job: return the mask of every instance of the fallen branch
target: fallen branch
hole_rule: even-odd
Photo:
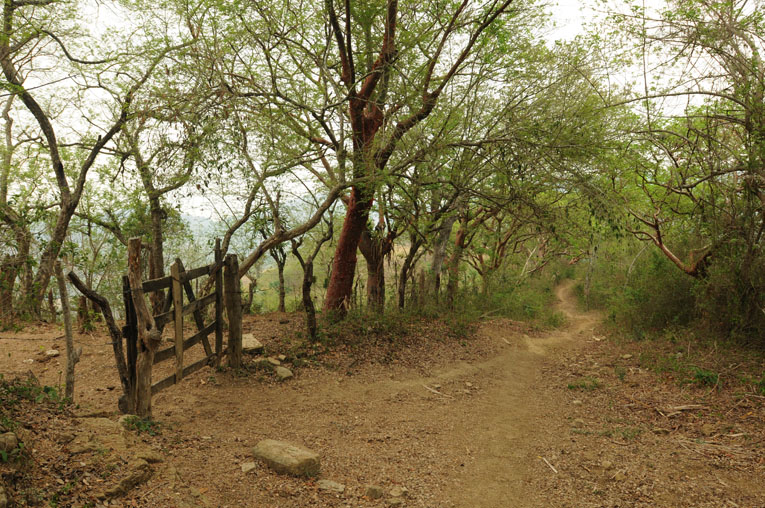
[[[540,457],[550,468],[555,474],[558,474],[558,472],[556,468],[552,466],[552,464],[544,457]]]
[[[452,398],[453,400],[454,397],[443,393],[428,386],[424,384],[422,386],[428,390],[438,395],[445,396],[443,397]]]
[[[130,400],[132,389],[130,384],[128,370],[122,344],[123,336],[122,332],[116,325],[111,308],[108,300],[90,288],[83,282],[79,279],[75,273],[70,271],[67,276],[76,289],[92,301],[96,303],[102,314],[110,335],[116,364],[121,383],[126,400]]]

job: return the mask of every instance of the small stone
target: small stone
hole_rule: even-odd
[[[253,361],[255,368],[259,369],[268,370],[273,370],[274,366],[267,358],[259,358]]]
[[[253,455],[257,458],[263,460],[270,468],[279,473],[289,474],[296,476],[315,476],[319,474],[320,468],[319,454],[302,447],[281,441],[267,439],[259,442],[253,449]]]
[[[586,424],[584,420],[580,418],[576,418],[578,419],[573,420],[573,426],[577,428],[580,428],[585,426]]]
[[[241,469],[244,474],[248,473],[256,468],[256,466],[255,462],[246,462],[241,464]]]
[[[473,386],[474,385],[470,382],[465,382],[465,386],[468,388],[472,388]]]
[[[583,404],[582,400],[576,399],[572,401],[572,404],[578,406]]]
[[[55,349],[52,349],[45,351],[45,356],[50,357],[58,357],[60,354],[59,350]]]
[[[27,364],[31,364],[35,362],[35,360],[30,358],[31,359],[26,359],[22,361],[22,363]]]
[[[625,480],[627,476],[625,472],[623,471],[619,471],[611,478],[615,481],[616,481],[620,482]]]
[[[398,498],[394,497],[389,499],[388,499],[386,503],[387,506],[394,507],[403,506],[404,502],[403,498]]]
[[[66,444],[74,440],[76,436],[73,433],[63,432],[56,437],[56,442],[62,444]]]
[[[164,461],[163,456],[157,451],[148,447],[143,449],[139,449],[135,454],[135,458],[144,460],[150,464],[160,463]]]
[[[244,353],[253,354],[262,352],[264,348],[263,344],[259,340],[255,338],[253,334],[248,333],[242,335],[242,350]]]
[[[391,497],[396,498],[403,498],[408,497],[409,492],[407,488],[405,487],[396,486],[391,489],[390,493]]]
[[[118,485],[105,491],[105,497],[115,497],[125,494],[137,486],[147,481],[151,478],[153,471],[147,462],[141,459],[137,459],[129,463],[128,468],[128,475],[121,480]]]
[[[633,356],[632,354],[625,354],[620,357],[624,360],[628,360],[634,357]]]
[[[287,357],[285,355],[281,354],[279,355],[277,355],[277,359],[281,362],[282,362],[286,361]]]
[[[0,434],[0,450],[7,453],[13,450],[18,447],[18,439],[16,435],[12,432],[8,432],[6,433]]]
[[[345,485],[335,482],[331,480],[319,480],[317,483],[319,490],[341,494],[345,491]]]
[[[273,357],[268,357],[267,359],[268,363],[274,366],[278,366],[281,365],[281,362],[277,359]]]
[[[605,460],[601,462],[601,467],[605,470],[609,470],[613,468],[613,464],[612,462],[608,460]]]
[[[276,367],[275,372],[280,381],[283,381],[289,379],[293,377],[293,375],[292,371],[287,368],[281,366],[277,366],[279,367]]]
[[[383,488],[377,485],[367,485],[365,496],[371,499],[379,499],[383,497],[384,493]]]

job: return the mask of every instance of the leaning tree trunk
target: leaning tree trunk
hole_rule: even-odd
[[[313,269],[313,260],[310,256],[303,265],[304,274],[302,286],[302,302],[306,315],[306,325],[309,336],[311,342],[318,342],[318,337],[315,306],[311,296],[311,288],[314,280]]]
[[[447,302],[450,308],[453,308],[458,287],[459,271],[459,266],[465,246],[465,242],[467,234],[467,219],[460,219],[460,227],[455,238],[455,246],[448,264],[448,270],[449,276],[447,286]]]
[[[385,300],[385,271],[384,263],[385,257],[390,251],[392,247],[392,243],[389,238],[380,238],[370,235],[366,229],[361,236],[359,244],[359,249],[364,257],[366,262],[367,272],[367,302],[369,307],[379,312],[384,308]]]
[[[372,203],[372,199],[363,195],[364,193],[355,186],[352,190],[343,225],[333,259],[331,274],[324,303],[324,309],[342,316],[346,313],[351,301],[357,257],[356,253],[362,233],[365,231]]]
[[[17,275],[17,265],[14,258],[9,260],[4,260],[0,267],[0,318],[10,320],[13,316],[13,292]]]
[[[278,274],[279,288],[279,295],[278,312],[285,313],[286,311],[285,302],[286,294],[284,272],[284,263],[277,263]]]
[[[446,247],[454,224],[457,218],[457,214],[453,214],[446,217],[438,229],[438,233],[433,250],[433,256],[431,270],[431,287],[433,288],[435,301],[438,301],[440,295],[441,279],[441,273],[444,261],[446,257]]]
[[[411,238],[410,248],[403,262],[400,274],[398,292],[398,307],[402,309],[405,307],[405,296],[407,281],[414,267],[414,260],[419,249],[423,242],[419,237]]]
[[[62,306],[62,311],[65,331],[66,351],[66,358],[65,395],[70,401],[74,401],[75,369],[75,364],[79,362],[82,349],[75,351],[73,340],[73,334],[69,299],[65,281],[60,263],[56,261],[55,268],[55,273],[58,284],[59,293]]]
[[[160,278],[165,276],[164,263],[163,233],[163,222],[165,214],[158,197],[150,197],[149,201],[151,221],[151,243],[149,259],[149,278],[152,279]],[[149,295],[153,312],[158,315],[164,307],[165,291],[154,291]]]

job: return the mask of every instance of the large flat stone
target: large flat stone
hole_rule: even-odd
[[[260,441],[253,449],[253,455],[262,460],[272,469],[277,472],[297,476],[315,476],[319,474],[320,466],[319,455],[312,451],[296,445],[280,441],[267,439]]]
[[[242,334],[242,352],[247,353],[253,354],[262,352],[264,347],[262,343],[251,334]]]

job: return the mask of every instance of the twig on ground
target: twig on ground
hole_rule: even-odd
[[[428,390],[434,393],[448,398],[452,398],[453,399],[454,397],[443,393],[428,386],[424,384],[422,386]]]
[[[552,466],[552,464],[544,457],[540,457],[550,468],[555,474],[558,474],[558,472],[556,468]]]

